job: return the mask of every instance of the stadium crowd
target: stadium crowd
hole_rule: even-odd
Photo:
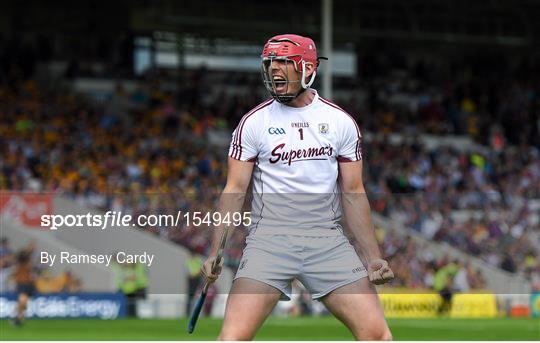
[[[385,136],[364,141],[363,152],[366,159],[366,185],[375,210],[429,239],[450,244],[507,271],[525,273],[537,284],[540,271],[540,205],[539,108],[539,89],[523,70],[537,71],[538,67],[520,63],[514,78],[509,77],[515,69],[484,67],[481,63],[460,69],[427,66],[419,63],[412,68],[385,73],[378,63],[367,60],[360,83],[352,85],[359,96],[342,102],[345,108],[356,115],[364,133],[401,132],[407,138],[399,145],[389,143]],[[179,211],[212,211],[225,179],[226,148],[214,149],[208,143],[208,135],[234,127],[240,117],[260,100],[255,94],[230,96],[225,93],[211,94],[206,70],[186,74],[184,83],[174,92],[163,87],[160,74],[150,74],[145,85],[129,94],[119,82],[109,101],[100,103],[78,95],[68,89],[56,90],[41,87],[31,78],[23,78],[12,65],[0,84],[0,140],[1,158],[0,189],[59,192],[97,208],[117,210],[133,214],[167,214]],[[420,249],[410,240],[406,244],[388,233],[381,241],[386,256],[394,256],[399,284],[408,287],[433,287],[436,273],[453,262],[419,256]],[[144,228],[202,254],[208,249],[210,231],[191,226],[179,228],[150,227]],[[414,138],[423,132],[442,134],[465,133],[484,144],[483,149],[462,151],[445,146],[429,149]],[[237,265],[241,256],[245,232],[236,230],[228,252],[231,265]],[[483,287],[482,277],[464,265],[468,287]],[[239,83],[249,76],[237,76],[226,82]],[[486,70],[497,70],[496,75],[486,75]],[[402,258],[395,251],[405,251]]]
[[[374,209],[429,239],[450,244],[509,272],[519,271],[529,273],[538,267],[538,246],[540,219],[540,207],[536,199],[540,199],[540,157],[537,150],[529,147],[497,153],[489,151],[485,154],[474,152],[460,152],[447,147],[439,147],[430,151],[415,142],[396,146],[383,142],[374,142],[367,144],[368,166],[368,189],[374,201]]]

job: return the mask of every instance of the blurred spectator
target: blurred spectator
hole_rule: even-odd
[[[115,259],[111,266],[115,275],[118,291],[122,292],[127,297],[127,316],[135,316],[136,304],[136,300],[143,299],[146,297],[146,291],[148,283],[148,279],[146,267],[140,263],[120,263]]]

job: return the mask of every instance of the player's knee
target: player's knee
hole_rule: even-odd
[[[219,335],[217,340],[220,341],[245,341],[252,340],[254,335],[250,335],[250,334],[237,331],[235,332],[227,330],[228,331],[221,331]]]
[[[28,295],[24,294],[20,294],[18,300],[21,305],[26,305],[28,301]]]
[[[387,328],[386,328],[382,330],[379,330],[373,333],[373,338],[369,339],[371,340],[382,341],[392,341],[393,339],[392,335],[389,329]]]
[[[252,337],[245,335],[247,336],[237,335],[221,335],[220,333],[217,340],[220,341],[248,341],[252,340]]]
[[[392,335],[389,329],[387,328],[376,328],[363,333],[358,336],[357,337],[362,340],[377,341],[392,341],[393,339]]]
[[[393,337],[389,329],[386,329],[383,333],[380,340],[383,341],[392,341],[393,339]]]

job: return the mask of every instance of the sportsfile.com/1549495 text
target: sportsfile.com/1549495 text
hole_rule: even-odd
[[[230,226],[237,227],[241,226],[248,227],[251,223],[251,219],[250,212],[229,212],[225,213],[217,212],[204,212],[198,211],[188,212],[178,211],[176,215],[168,214],[161,214],[141,215],[133,216],[128,214],[124,214],[120,211],[108,211],[103,214],[94,214],[90,213],[82,214],[54,215],[49,214],[41,216],[41,227],[48,228],[51,230],[56,230],[60,228],[97,228],[103,230],[107,228],[118,227],[134,227],[138,226],[142,227],[149,226],[172,227],[213,227]]]

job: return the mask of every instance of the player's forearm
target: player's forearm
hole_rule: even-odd
[[[362,192],[348,192],[342,194],[342,204],[344,213],[349,229],[353,235],[364,258],[368,262],[372,260],[381,258],[381,253],[375,235],[369,202],[366,194]]]
[[[226,187],[220,197],[218,208],[218,210],[221,215],[222,220],[221,225],[214,227],[214,231],[212,237],[212,243],[210,252],[210,256],[215,256],[217,253],[223,231],[228,224],[229,226],[229,230],[228,235],[230,235],[236,227],[232,224],[233,220],[233,213],[241,213],[245,198],[245,193],[240,190]]]

